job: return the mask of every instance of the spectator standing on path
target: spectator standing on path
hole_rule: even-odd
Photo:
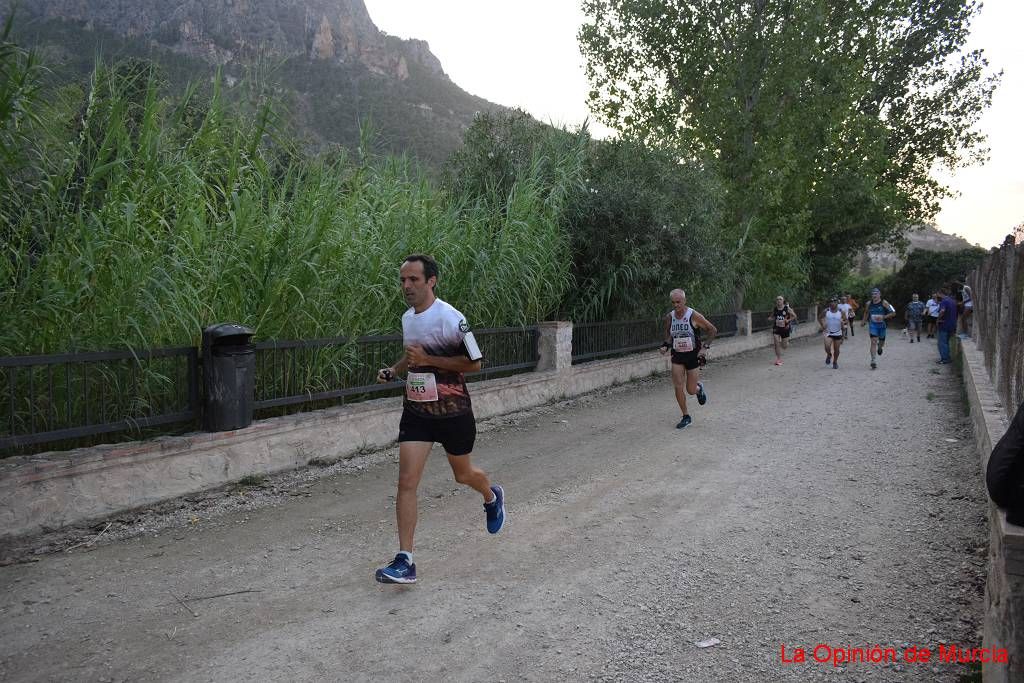
[[[456,482],[472,487],[482,495],[488,533],[495,534],[502,528],[505,517],[504,492],[500,486],[492,486],[486,473],[471,463],[470,456],[475,442],[476,425],[463,373],[480,370],[482,354],[464,317],[453,307],[435,296],[434,290],[438,276],[437,264],[430,256],[414,254],[407,257],[400,267],[400,283],[405,300],[410,307],[402,316],[404,354],[395,364],[378,372],[378,382],[385,383],[406,372],[406,392],[399,429],[399,471],[396,510],[400,550],[390,564],[377,570],[374,576],[378,582],[407,584],[416,583],[416,566],[413,560],[413,543],[418,511],[417,489],[433,444],[440,443],[446,452]]]
[[[986,484],[992,501],[998,506],[1005,509],[1008,523],[1024,527],[1024,402],[1018,408],[1015,416],[1006,432],[993,449],[988,461],[986,472]]]
[[[955,283],[960,288],[961,300],[959,309],[960,315],[958,319],[961,331],[959,338],[970,338],[970,324],[973,311],[973,294],[970,286],[957,280]]]
[[[927,338],[935,338],[937,320],[939,309],[938,293],[933,291],[925,305],[926,307],[926,312],[924,320],[927,332]]]
[[[937,344],[940,357],[938,364],[947,364],[951,362],[949,342],[950,336],[956,334],[957,324],[957,307],[949,289],[944,288],[938,292],[939,302],[939,312],[937,318]]]
[[[775,306],[767,321],[772,325],[773,333],[773,342],[776,359],[774,365],[779,366],[783,364],[782,351],[788,347],[788,340],[791,334],[793,322],[797,316],[785,301],[784,297],[776,296]]]
[[[925,307],[925,304],[919,301],[919,295],[914,293],[911,300],[905,308],[905,316],[907,321],[908,333],[910,343],[914,342],[915,333],[917,342],[921,341],[920,335]]]
[[[682,412],[682,417],[675,427],[681,430],[693,422],[687,410],[686,394],[695,395],[699,405],[703,405],[709,400],[700,379],[700,367],[705,361],[705,355],[717,333],[717,328],[701,314],[687,306],[685,290],[676,289],[669,293],[673,308],[665,315],[665,340],[660,349],[661,354],[671,351],[671,369],[676,400]],[[707,331],[707,339],[701,342],[701,330]]]

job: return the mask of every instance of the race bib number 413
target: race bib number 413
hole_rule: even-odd
[[[885,318],[886,317],[882,314],[872,314],[871,317],[872,322],[879,323],[884,322]]]
[[[432,373],[416,373],[410,372],[407,377],[406,388],[406,395],[408,399],[413,402],[432,402],[438,400],[438,393],[435,375]]]

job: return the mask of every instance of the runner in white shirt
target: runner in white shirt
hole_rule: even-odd
[[[831,365],[833,369],[838,369],[838,359],[845,329],[849,326],[849,322],[846,313],[839,308],[839,300],[835,297],[831,297],[828,308],[824,310],[818,321],[820,329],[823,333],[826,356],[825,361],[826,366]]]
[[[849,304],[847,295],[842,295],[838,304],[838,308],[842,313],[845,319],[849,321],[853,319],[855,315],[853,311],[853,307]],[[848,331],[852,330],[852,325],[847,324],[843,326],[843,338],[846,339],[848,335]]]
[[[375,578],[379,583],[416,583],[416,567],[413,561],[413,540],[417,519],[417,488],[433,443],[439,443],[444,447],[456,482],[472,487],[483,496],[488,531],[493,534],[502,528],[505,517],[504,492],[500,486],[493,486],[485,472],[472,464],[470,458],[476,435],[475,420],[463,373],[480,370],[482,355],[462,314],[434,295],[438,272],[436,263],[429,255],[413,254],[406,258],[400,269],[401,286],[409,308],[402,317],[404,354],[395,364],[378,372],[378,381],[385,383],[406,372],[406,393],[399,430],[399,473],[396,509],[400,550],[391,564],[376,571]]]

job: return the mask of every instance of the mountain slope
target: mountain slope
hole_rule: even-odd
[[[173,83],[208,79],[219,67],[233,84],[256,66],[276,84],[284,100],[290,103],[294,124],[316,143],[337,143],[353,148],[358,144],[360,123],[369,119],[386,150],[408,152],[435,166],[460,144],[463,132],[477,112],[499,108],[494,104],[465,92],[449,79],[424,41],[404,40],[385,34],[374,25],[362,0],[91,0],[36,0],[17,6],[16,33],[19,42],[40,47],[61,78],[80,78],[91,70],[94,58],[143,57],[159,63]],[[7,2],[4,14],[14,5]]]

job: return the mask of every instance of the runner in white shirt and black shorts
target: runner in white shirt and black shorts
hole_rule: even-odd
[[[399,428],[399,476],[396,509],[400,550],[391,564],[376,571],[375,578],[379,583],[416,583],[416,567],[413,561],[413,538],[417,520],[417,488],[433,443],[440,443],[445,450],[456,481],[477,490],[483,497],[487,530],[494,535],[502,528],[505,518],[504,493],[500,486],[493,486],[485,472],[472,464],[470,459],[476,436],[475,420],[463,373],[480,370],[482,354],[462,313],[434,295],[438,272],[436,263],[429,255],[413,254],[406,258],[400,269],[401,286],[409,308],[402,317],[404,354],[394,365],[378,371],[378,382],[389,382],[406,372],[403,412]]]
[[[717,328],[702,315],[686,305],[686,293],[681,289],[675,289],[669,295],[674,308],[665,315],[665,340],[660,349],[661,354],[671,351],[671,366],[674,389],[677,402],[683,414],[676,426],[680,430],[693,422],[687,411],[686,394],[695,395],[701,406],[709,399],[700,380],[700,367],[704,362],[706,350],[711,348],[711,343],[717,333]],[[701,341],[701,329],[707,334],[707,338]]]
[[[829,302],[829,306],[824,311],[819,319],[819,326],[824,335],[824,342],[826,355],[825,362],[826,366],[831,365],[833,369],[838,369],[838,359],[842,342],[844,338],[844,332],[848,326],[847,312],[840,309],[838,298],[832,297]]]

